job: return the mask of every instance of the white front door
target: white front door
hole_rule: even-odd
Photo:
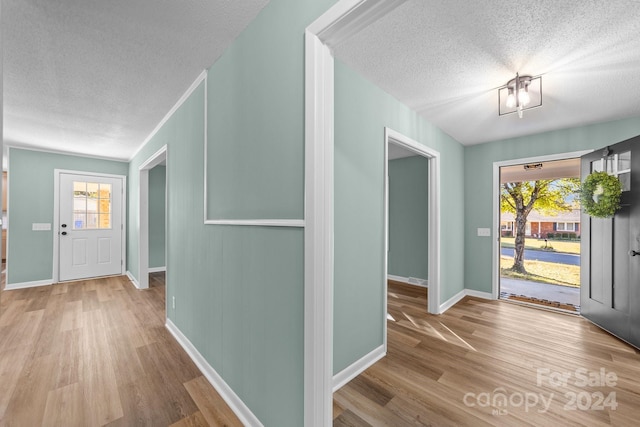
[[[59,280],[64,281],[103,276],[122,274],[123,263],[122,256],[122,238],[123,179],[118,177],[85,175],[70,173],[59,173]]]

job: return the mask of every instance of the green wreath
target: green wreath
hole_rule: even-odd
[[[580,199],[585,212],[592,217],[603,218],[607,218],[612,217],[619,208],[622,190],[622,184],[618,178],[605,172],[592,172],[585,180],[582,184],[580,191]]]

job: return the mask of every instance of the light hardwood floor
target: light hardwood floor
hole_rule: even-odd
[[[239,421],[164,327],[164,283],[161,273],[151,276],[152,287],[148,290],[136,290],[126,277],[115,277],[3,292],[0,299],[0,425],[5,426],[189,426],[240,426]]]
[[[389,312],[395,321],[388,321],[388,356],[337,392],[334,397],[334,426],[388,425],[392,426],[573,425],[598,426],[602,425],[635,426],[640,418],[640,353],[578,317],[527,308],[507,303],[468,298],[440,316],[425,315],[426,291],[420,288],[392,285],[389,289]],[[0,301],[0,425],[5,426],[167,426],[242,425],[164,327],[164,287],[161,275],[153,274],[149,291],[137,291],[124,276],[3,292]],[[587,373],[616,373],[616,386],[577,386],[576,369],[582,368]],[[586,392],[594,405],[599,393],[615,393],[616,410],[580,410],[586,403]],[[513,400],[505,406],[484,406],[484,399],[502,393]],[[550,408],[546,412],[542,402],[527,409],[519,401],[518,396],[550,400]],[[566,385],[552,385],[549,378],[561,373],[571,373]],[[563,409],[572,393],[581,400],[573,411]],[[542,383],[537,385],[539,371]]]
[[[526,307],[502,301],[489,301],[468,297],[441,316],[426,315],[426,289],[390,283],[388,294],[389,313],[396,320],[388,320],[388,355],[334,394],[334,426],[571,426],[640,426],[640,352],[579,317]],[[501,395],[508,397],[507,405],[501,406],[494,398]],[[600,397],[615,396],[615,400],[601,401]],[[592,385],[584,385],[583,377],[588,377]],[[608,403],[616,402],[615,411]],[[530,401],[528,409],[522,399]]]

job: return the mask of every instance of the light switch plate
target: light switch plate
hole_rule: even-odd
[[[478,228],[477,231],[477,236],[482,237],[490,237],[491,233],[489,228]]]
[[[32,223],[32,231],[50,231],[51,229],[51,223]]]

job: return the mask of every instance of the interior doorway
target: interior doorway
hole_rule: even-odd
[[[165,282],[166,264],[166,161],[149,170],[149,236],[148,240],[149,244],[149,287],[158,286],[164,286]]]
[[[163,276],[155,273],[166,273],[166,258],[167,254],[165,238],[157,239],[157,232],[150,239],[150,230],[157,229],[166,237],[167,209],[166,185],[168,176],[167,171],[167,146],[163,147],[145,161],[139,168],[139,241],[138,262],[139,270],[137,286],[141,289],[150,288],[150,273],[156,275]],[[164,175],[164,188],[150,187],[150,179],[157,184],[158,175],[161,179]],[[164,190],[164,205],[161,203],[162,199],[158,197]],[[164,265],[156,265],[164,260]],[[166,279],[162,278],[162,282],[166,283]]]
[[[567,158],[551,160],[518,161],[499,167],[499,246],[498,250],[499,268],[498,282],[500,299],[508,300],[576,314],[580,312],[580,265],[581,209],[577,192],[580,187],[580,157],[572,156]]]
[[[436,314],[440,312],[439,295],[439,253],[440,241],[439,186],[439,153],[393,130],[385,128],[385,156],[384,161],[385,191],[384,195],[385,215],[385,251],[384,278],[398,282],[427,288],[427,311]],[[387,286],[385,286],[385,317],[387,317]],[[386,347],[386,327],[384,343]]]

